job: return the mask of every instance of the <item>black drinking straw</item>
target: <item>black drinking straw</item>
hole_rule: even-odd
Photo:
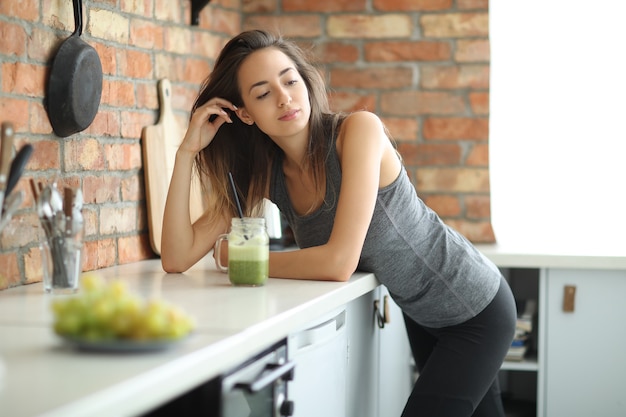
[[[240,218],[243,218],[243,213],[240,202],[238,196],[238,195],[233,178],[232,174],[229,170],[228,174],[230,183],[234,197],[236,204],[238,212]]]

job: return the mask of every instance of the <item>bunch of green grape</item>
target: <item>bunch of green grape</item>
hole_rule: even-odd
[[[57,334],[90,341],[118,340],[141,341],[176,340],[188,335],[195,327],[194,319],[179,307],[161,299],[146,300],[130,292],[123,281],[117,280],[106,282],[95,274],[85,274],[81,280],[81,293],[72,297],[53,300],[51,305],[54,316],[54,330]]]

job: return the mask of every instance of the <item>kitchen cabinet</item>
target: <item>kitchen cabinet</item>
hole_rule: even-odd
[[[626,384],[626,363],[622,357],[626,343],[626,327],[622,321],[626,316],[626,304],[624,300],[626,292],[626,270],[548,269],[547,273],[546,286],[546,356],[545,388],[546,392],[545,416],[589,417],[610,417],[626,415],[626,401],[622,395]]]
[[[523,361],[504,362],[500,375],[500,380],[507,411],[515,415],[544,417],[555,416],[609,416],[626,415],[626,402],[621,400],[623,388],[626,384],[626,365],[620,365],[620,358],[626,339],[626,329],[617,322],[618,318],[626,317],[626,306],[623,302],[623,296],[626,292],[626,270],[539,268],[501,268],[512,289],[517,301],[536,299],[538,303],[537,315],[529,343],[529,351]]]
[[[399,417],[412,389],[414,376],[411,353],[402,315],[399,308],[390,297],[386,288],[382,286],[354,300],[347,305],[348,361],[346,416],[373,417]]]

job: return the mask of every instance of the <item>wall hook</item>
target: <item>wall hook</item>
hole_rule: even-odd
[[[191,0],[191,24],[197,26],[199,23],[199,15],[201,11],[210,1],[211,0]]]

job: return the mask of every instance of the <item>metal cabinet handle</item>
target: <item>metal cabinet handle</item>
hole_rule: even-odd
[[[389,299],[388,295],[383,296],[383,311],[381,315],[379,304],[379,300],[374,300],[374,312],[379,328],[384,328],[386,324],[390,323]]]
[[[286,375],[292,373],[295,366],[295,362],[288,362],[281,365],[267,365],[266,370],[271,370],[267,373],[263,372],[261,376],[254,381],[247,383],[239,383],[235,384],[234,388],[245,390],[249,393],[256,393],[264,389],[279,379],[284,377],[287,379],[291,379],[293,375]]]

